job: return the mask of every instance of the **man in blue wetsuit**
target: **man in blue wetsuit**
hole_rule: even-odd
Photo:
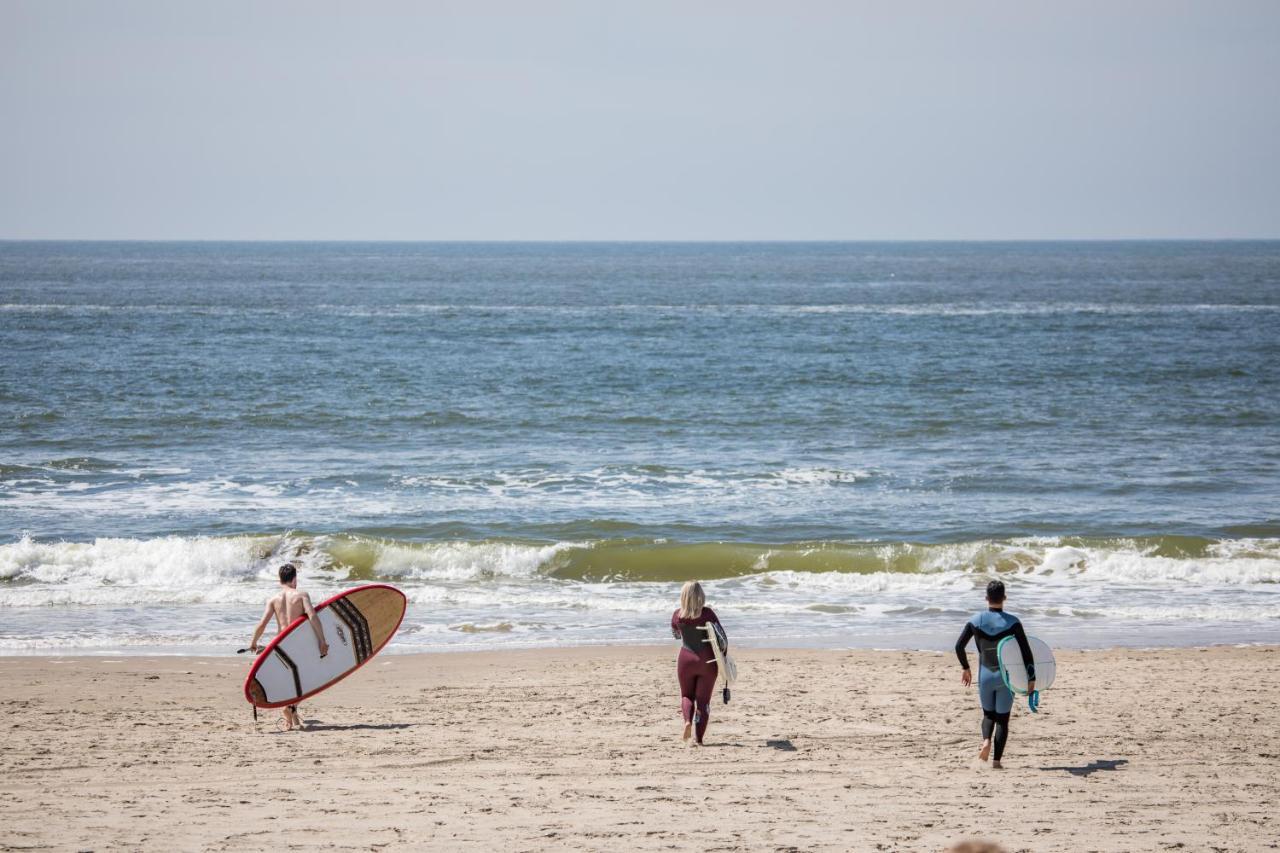
[[[1008,725],[1013,702],[1013,695],[1001,677],[997,652],[998,642],[1007,637],[1014,637],[1027,664],[1028,696],[1035,692],[1035,674],[1032,653],[1023,628],[1018,618],[1004,612],[1005,588],[1001,581],[993,580],[987,586],[986,595],[988,609],[972,617],[966,624],[954,648],[963,668],[961,683],[967,688],[973,681],[965,646],[973,638],[979,654],[979,693],[984,716],[982,726],[983,740],[978,759],[986,762],[994,744],[993,769],[1002,769],[1001,760],[1008,734]]]

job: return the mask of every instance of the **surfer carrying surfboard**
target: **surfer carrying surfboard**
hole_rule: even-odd
[[[682,739],[687,742],[693,736],[697,745],[702,745],[709,718],[710,702],[718,676],[718,667],[714,653],[709,644],[708,625],[720,626],[720,635],[724,636],[723,629],[714,611],[705,605],[705,594],[699,582],[687,581],[682,588],[679,607],[673,613],[671,620],[672,635],[682,643],[677,660],[677,673],[681,696],[681,704],[684,727]]]
[[[955,650],[963,669],[961,680],[962,686],[969,687],[973,681],[965,646],[974,639],[979,655],[979,691],[983,714],[982,733],[983,739],[978,758],[984,762],[991,756],[993,769],[1002,769],[1001,759],[1007,740],[1010,715],[1013,703],[1013,694],[1001,675],[998,648],[1001,640],[1010,637],[1014,638],[1026,663],[1029,696],[1035,693],[1035,672],[1032,652],[1022,625],[1017,617],[1003,611],[1006,594],[1003,582],[993,579],[986,587],[987,610],[974,615],[966,624],[955,646]]]
[[[320,657],[324,658],[328,653],[328,647],[323,628],[308,594],[297,589],[297,568],[291,563],[287,563],[279,568],[280,591],[267,602],[263,615],[255,629],[249,648],[254,654],[259,651],[258,642],[271,618],[275,617],[278,631],[282,631],[296,619],[305,614],[315,634],[319,647]],[[297,704],[283,707],[284,730],[302,729],[304,725],[298,713]]]

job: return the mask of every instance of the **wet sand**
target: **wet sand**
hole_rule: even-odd
[[[278,734],[270,711],[255,724],[240,689],[248,660],[203,658],[0,658],[3,749],[0,753],[0,850],[474,849],[525,850],[940,850],[967,839],[996,839],[1007,851],[1280,850],[1280,650],[1270,647],[1061,653],[1058,680],[1035,717],[1017,706],[1003,772],[975,762],[980,718],[975,690],[961,688],[953,656],[930,653],[743,650],[731,705],[715,704],[705,748],[683,747],[671,648],[614,648],[381,656],[353,677],[302,706],[310,731]]]

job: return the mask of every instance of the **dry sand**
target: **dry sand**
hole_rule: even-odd
[[[247,660],[231,658],[0,658],[3,748],[0,758],[0,848],[8,850],[468,849],[503,850],[941,850],[964,839],[994,837],[1009,851],[1264,850],[1280,846],[1280,651],[1272,647],[1062,653],[1059,678],[1036,718],[1017,707],[1003,772],[985,769],[974,760],[980,715],[974,690],[961,689],[953,656],[929,653],[743,650],[732,704],[715,704],[706,748],[682,747],[671,648],[615,648],[380,657],[352,678],[303,705],[311,732],[275,733],[271,711],[256,727],[240,690]]]

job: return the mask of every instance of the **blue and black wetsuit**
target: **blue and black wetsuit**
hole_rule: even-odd
[[[1026,662],[1029,681],[1035,677],[1032,653],[1023,628],[1018,618],[995,607],[983,612],[975,615],[966,624],[955,646],[956,654],[964,669],[970,669],[965,647],[971,639],[975,641],[979,656],[979,668],[978,687],[984,715],[982,730],[984,740],[994,739],[994,760],[1000,761],[1008,735],[1008,723],[1014,697],[1000,675],[997,649],[1000,641],[1008,637],[1014,637]]]

